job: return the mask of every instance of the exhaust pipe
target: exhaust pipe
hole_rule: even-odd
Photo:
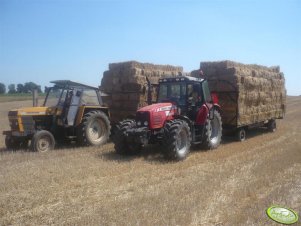
[[[37,107],[38,105],[38,90],[36,89],[34,89],[32,93],[33,95],[33,100],[32,98],[33,102],[33,107]]]

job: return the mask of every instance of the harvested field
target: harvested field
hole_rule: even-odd
[[[0,225],[190,225],[216,225],[220,226],[245,225],[280,225],[267,218],[265,212],[266,208],[273,204],[288,206],[301,213],[301,97],[288,97],[286,116],[284,120],[278,120],[278,129],[276,133],[267,133],[263,128],[250,131],[248,139],[242,143],[226,138],[218,149],[210,152],[202,152],[196,148],[185,161],[173,163],[163,161],[157,146],[148,147],[140,155],[126,158],[115,154],[111,143],[99,148],[76,148],[60,149],[42,154],[23,151],[9,152],[4,149],[4,137],[0,134]],[[12,108],[31,105],[31,101],[1,103],[0,114],[0,130],[8,129],[7,111]]]

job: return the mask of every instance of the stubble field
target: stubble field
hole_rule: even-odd
[[[250,131],[248,139],[243,143],[236,142],[229,138],[224,139],[222,144],[217,150],[205,152],[195,148],[186,160],[181,162],[166,162],[156,146],[147,147],[139,156],[123,157],[114,153],[113,145],[109,143],[100,148],[90,147],[72,147],[41,154],[27,151],[10,152],[5,149],[4,138],[2,131],[8,129],[7,111],[13,108],[31,106],[31,101],[0,102],[0,225],[219,225],[280,225],[267,218],[265,211],[272,204],[287,206],[301,214],[301,97],[288,97],[286,119],[277,121],[278,130],[274,133],[268,133],[263,128]]]

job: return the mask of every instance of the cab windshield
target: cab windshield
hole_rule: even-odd
[[[44,106],[49,107],[57,106],[59,105],[63,106],[65,98],[66,98],[67,90],[62,89],[58,88],[50,88],[47,95],[45,100],[44,102]]]
[[[186,101],[187,94],[186,91],[186,83],[176,82],[172,83],[172,82],[168,83],[161,83],[159,86],[158,102],[174,102],[178,104],[179,105],[185,105]]]

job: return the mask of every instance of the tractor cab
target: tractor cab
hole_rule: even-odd
[[[78,111],[81,107],[90,106],[99,106],[103,105],[100,92],[97,88],[66,80],[59,80],[57,81],[50,82],[56,84],[52,87],[48,88],[48,90],[43,106],[48,107],[52,110],[59,112],[60,118],[59,124],[67,126],[74,126],[76,123],[76,116]]]
[[[159,89],[157,102],[160,103],[166,102],[170,102],[177,106],[179,115],[187,115],[191,120],[195,120],[197,109],[205,103],[212,104],[212,100],[210,92],[208,86],[208,82],[205,80],[187,76],[172,78],[159,79]]]

